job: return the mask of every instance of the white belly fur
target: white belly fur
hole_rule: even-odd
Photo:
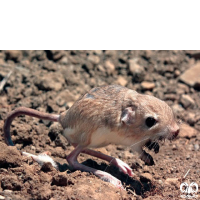
[[[108,129],[108,128],[105,127],[97,129],[92,135],[91,137],[90,144],[86,147],[91,148],[97,148],[109,145],[110,144],[114,144],[121,145],[130,146],[135,142],[133,138],[132,139],[129,137],[125,137],[120,135],[116,132],[113,132]],[[70,143],[76,143],[74,144],[81,143],[81,138],[84,137],[85,133],[80,134],[78,137],[79,138],[73,137],[74,133],[75,135],[76,129],[66,128],[64,131],[63,135],[67,138]]]
[[[121,136],[116,132],[113,132],[108,129],[109,128],[103,127],[105,128],[100,128],[98,129],[92,134],[91,141],[90,145],[88,147],[96,148],[106,146],[110,144],[125,145],[127,146],[131,144],[130,138],[126,138]]]

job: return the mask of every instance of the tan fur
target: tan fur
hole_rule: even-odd
[[[77,100],[71,108],[60,116],[60,122],[64,129],[64,135],[71,143],[75,143],[83,146],[94,147],[106,146],[111,143],[132,145],[130,144],[136,141],[142,140],[145,136],[155,139],[160,136],[168,137],[178,127],[175,121],[174,115],[170,107],[164,102],[152,96],[144,95],[138,93],[125,87],[114,85],[106,86],[94,88]],[[130,125],[123,124],[121,121],[121,117],[123,110],[128,107],[132,107],[135,112],[135,122]],[[154,127],[150,128],[146,127],[145,120],[149,116],[153,116],[158,122]]]

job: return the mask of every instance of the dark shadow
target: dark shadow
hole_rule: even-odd
[[[114,166],[110,166],[105,163],[101,163],[100,165],[96,162],[91,159],[89,159],[81,163],[87,166],[94,168],[98,170],[104,171],[112,175],[121,181],[124,187],[127,191],[127,192],[131,194],[134,193],[143,197],[147,196],[144,193],[151,192],[155,187],[150,181],[148,182],[140,180],[137,180],[126,175],[121,172],[120,172],[118,168]],[[75,171],[76,170],[71,170],[68,164],[64,164],[62,165],[59,163],[57,163],[59,167],[59,171],[63,172],[67,170],[68,170],[68,173],[71,173]]]

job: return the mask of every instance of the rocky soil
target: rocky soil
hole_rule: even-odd
[[[68,199],[72,200],[101,199],[125,200],[158,199],[181,199],[180,184],[184,182],[190,183],[195,182],[200,186],[200,65],[200,51],[104,51],[96,50],[94,51],[0,51],[0,82],[4,79],[11,70],[12,73],[1,91],[0,98],[0,199]],[[155,161],[155,165],[147,167],[129,147],[111,145],[98,150],[104,153],[119,158],[131,166],[136,176],[131,178],[121,173],[118,169],[99,159],[83,154],[79,155],[79,161],[88,166],[108,172],[122,181],[125,190],[120,190],[89,173],[71,170],[65,158],[73,148],[62,135],[62,130],[59,124],[26,116],[19,117],[14,120],[11,127],[12,139],[16,146],[11,148],[5,144],[2,130],[5,118],[10,111],[18,107],[23,106],[51,113],[61,113],[70,107],[77,98],[93,87],[107,84],[118,84],[136,90],[141,93],[153,95],[167,102],[173,109],[177,116],[177,120],[181,122],[181,131],[177,139],[171,142],[167,141],[161,144],[160,152],[156,155],[153,151],[149,151]],[[21,156],[17,148],[34,154],[39,154],[46,151],[50,152],[55,161],[59,162],[59,170],[54,169],[49,163],[41,166],[29,158]],[[200,196],[200,190],[195,194]]]

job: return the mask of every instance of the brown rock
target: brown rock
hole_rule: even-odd
[[[141,85],[142,89],[147,90],[153,90],[151,89],[155,88],[155,83],[151,82],[147,82],[145,81],[141,83]]]
[[[129,65],[129,70],[130,72],[133,76],[133,81],[136,82],[140,82],[144,80],[145,73],[144,68],[136,63],[136,60],[132,59],[128,61]]]
[[[196,129],[193,128],[186,124],[182,124],[180,128],[179,138],[180,137],[189,138],[196,137],[197,133],[198,133]]]
[[[66,186],[71,184],[75,184],[71,181],[73,180],[69,180],[65,172],[63,173],[56,174],[53,178],[52,183],[52,185],[62,186]]]
[[[48,163],[44,163],[41,168],[42,171],[45,172],[50,172],[55,170],[55,169],[50,162],[46,162]]]
[[[100,62],[100,58],[98,56],[94,55],[89,55],[88,58],[88,60],[92,62],[94,64],[98,64]]]
[[[4,53],[6,54],[6,59],[12,60],[16,62],[19,62],[21,60],[22,56],[22,52],[18,50],[8,50]]]
[[[56,103],[58,104],[61,103],[61,105],[63,100],[66,104],[66,102],[75,101],[76,99],[72,92],[67,89],[62,91],[57,95],[56,99]]]
[[[181,97],[180,102],[184,107],[184,108],[193,107],[194,107],[195,103],[193,99],[188,95],[183,94]]]
[[[64,78],[61,76],[60,75],[56,76],[56,75],[52,73],[53,74],[45,74],[44,76],[40,77],[39,77],[35,80],[35,84],[39,89],[49,91],[47,90],[52,90],[59,91],[62,87],[65,82]]]
[[[151,174],[149,173],[144,173],[140,174],[140,180],[144,182],[148,182],[148,181],[152,182],[153,178]]]
[[[198,82],[200,82],[200,62],[198,63],[184,72],[180,77],[180,80],[187,84],[188,85],[193,87]]]
[[[177,188],[179,188],[180,183],[179,182],[178,178],[168,178],[165,180],[165,184],[169,185],[173,185]]]
[[[117,80],[117,82],[119,85],[126,86],[128,82],[123,76],[119,76]]]
[[[0,143],[0,168],[15,167],[17,167],[21,165],[22,157],[20,153],[17,149],[16,147],[8,146],[5,144],[1,142]]]
[[[93,52],[97,55],[101,55],[102,54],[102,50],[94,50]]]
[[[188,112],[186,117],[185,118],[188,123],[189,124],[193,126],[196,122],[197,121],[196,114],[194,113]]]
[[[117,52],[116,50],[106,50],[105,54],[111,56],[116,56]]]
[[[115,67],[113,63],[109,60],[108,59],[105,63],[105,67],[108,74],[113,74],[114,70],[115,72]]]
[[[22,183],[20,183],[17,177],[18,176],[13,176],[13,175],[11,176],[4,176],[1,181],[1,186],[5,191],[5,189],[17,191],[20,191],[23,186],[22,187]]]

